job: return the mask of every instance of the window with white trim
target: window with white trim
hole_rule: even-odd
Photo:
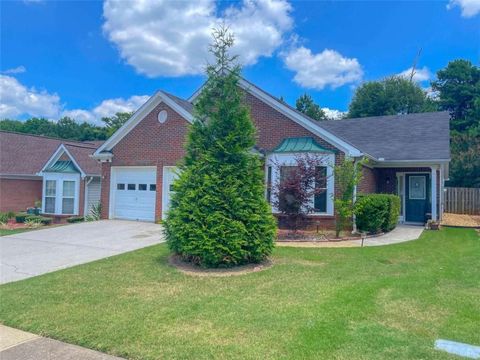
[[[317,171],[316,177],[315,188],[316,192],[314,198],[314,211],[318,213],[325,213],[327,210],[327,167],[322,166],[316,168],[316,173]]]
[[[55,213],[56,205],[56,180],[46,180],[45,183],[45,213]]]
[[[72,214],[74,213],[75,191],[75,181],[64,180],[63,183],[62,205],[62,214]]]

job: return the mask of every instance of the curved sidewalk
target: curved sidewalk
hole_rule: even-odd
[[[364,246],[380,246],[394,244],[418,239],[424,230],[423,226],[406,225],[400,224],[395,229],[388,233],[375,237],[365,239]],[[347,241],[315,242],[276,242],[277,246],[292,247],[316,247],[328,248],[349,247],[361,247],[361,240],[345,240]]]

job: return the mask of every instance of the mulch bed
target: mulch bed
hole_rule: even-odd
[[[457,214],[449,213],[444,213],[443,218],[441,224],[442,226],[453,227],[461,227],[480,228],[480,215]]]
[[[322,232],[299,230],[295,231],[289,230],[279,229],[277,235],[277,242],[336,242],[356,240],[360,240],[362,239],[361,235],[356,235],[351,234],[340,238],[336,238],[334,234],[331,234],[327,232]],[[378,237],[384,234],[384,233],[375,234],[367,235],[366,238]]]
[[[261,263],[255,264],[251,264],[239,266],[232,268],[219,268],[211,269],[203,268],[197,265],[187,262],[183,261],[181,257],[177,255],[171,255],[168,260],[169,264],[187,275],[198,276],[202,277],[203,276],[219,277],[232,276],[238,276],[261,271],[270,268],[274,263],[269,259],[268,259]]]
[[[18,229],[29,228],[23,223],[17,223],[16,224],[15,219],[11,219],[1,228],[8,230],[13,230]]]

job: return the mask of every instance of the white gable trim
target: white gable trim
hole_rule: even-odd
[[[184,118],[191,123],[193,122],[193,116],[187,111],[179,105],[167,95],[161,91],[158,91],[132,115],[132,117],[121,127],[101,146],[96,150],[92,157],[98,159],[103,159],[102,154],[103,151],[109,151],[117,144],[147,115],[159,104],[163,102]]]
[[[252,85],[240,77],[239,84],[240,87],[262,101],[314,134],[333,145],[351,157],[358,157],[364,155],[361,151],[350,144],[334,135],[328,131],[306,119],[301,115],[286,106],[275,98],[266,93],[255,86]],[[203,87],[195,92],[188,100],[191,102],[197,98]]]
[[[71,160],[75,166],[80,172],[82,178],[83,178],[87,175],[86,174],[79,165],[76,161],[75,159],[64,145],[65,144],[60,144],[60,145],[54,153],[46,163],[37,175],[42,176],[46,169],[50,166],[54,164],[63,154],[64,153],[66,153]]]

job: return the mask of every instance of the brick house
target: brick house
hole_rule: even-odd
[[[24,211],[39,201],[42,203],[42,213],[56,217],[67,217],[77,215],[87,215],[100,200],[101,172],[101,165],[89,156],[104,142],[79,142],[34,135],[0,131],[0,211]]]
[[[293,166],[296,153],[310,151],[322,154],[327,175],[325,196],[315,200],[318,211],[312,215],[320,219],[323,225],[332,226],[334,219],[334,198],[336,191],[332,165],[340,163],[345,156],[358,160],[365,157],[370,160],[368,167],[363,167],[363,179],[356,192],[369,193],[396,193],[402,198],[401,222],[424,223],[426,215],[439,220],[443,211],[443,191],[450,158],[449,143],[449,114],[441,112],[317,122],[272,96],[248,81],[241,79],[239,85],[245,94],[245,100],[250,109],[252,118],[257,129],[257,141],[256,148],[264,158],[266,183],[273,183],[279,176],[278,166],[271,166],[274,162],[283,166]],[[176,176],[175,168],[185,154],[184,146],[188,129],[193,120],[193,104],[200,90],[186,100],[162,91],[156,93],[115,133],[92,156],[102,164],[101,204],[103,218],[116,218],[149,221],[156,221],[164,218],[169,206],[171,185]]]

